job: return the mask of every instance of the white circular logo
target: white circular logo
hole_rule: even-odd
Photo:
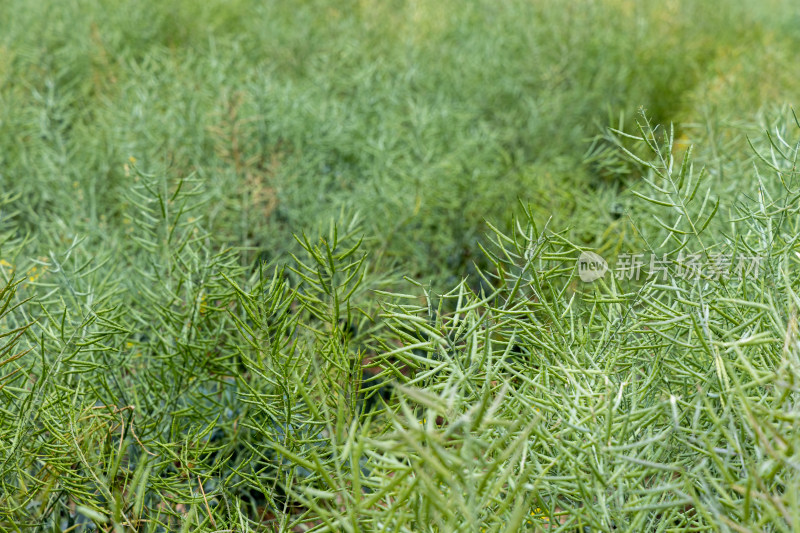
[[[608,263],[599,255],[590,251],[583,251],[578,260],[578,273],[581,280],[588,283],[592,282],[603,277],[608,269]]]

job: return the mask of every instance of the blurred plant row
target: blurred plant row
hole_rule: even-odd
[[[477,245],[487,229],[484,218],[508,232],[517,197],[532,205],[537,221],[572,227],[574,239],[595,248],[626,203],[625,186],[639,175],[602,137],[589,142],[608,125],[630,130],[641,106],[656,124],[681,124],[675,138],[703,145],[702,162],[717,166],[715,187],[735,193],[749,168],[744,133],[758,134],[780,114],[767,107],[762,117],[752,115],[763,103],[789,103],[800,90],[794,71],[800,11],[790,0],[773,0],[759,4],[728,0],[723,10],[702,0],[675,0],[653,4],[624,0],[582,1],[565,6],[524,0],[383,2],[310,1],[290,4],[247,0],[157,3],[84,1],[71,3],[8,1],[0,5],[0,191],[25,198],[5,220],[20,234],[37,237],[25,249],[26,258],[44,256],[79,237],[100,248],[116,247],[124,255],[130,223],[125,192],[136,177],[128,160],[133,156],[145,172],[175,177],[193,175],[205,183],[204,225],[218,243],[249,248],[240,261],[246,267],[264,250],[274,258],[299,249],[291,236],[303,230],[316,235],[342,212],[360,212],[368,237],[363,246],[415,278],[453,286],[482,256]]]

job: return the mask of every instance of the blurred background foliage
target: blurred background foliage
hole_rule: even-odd
[[[32,239],[26,254],[35,257],[80,235],[124,254],[127,204],[125,192],[136,178],[129,170],[131,156],[144,171],[178,177],[194,175],[205,183],[209,208],[203,212],[205,226],[215,241],[252,250],[241,257],[246,264],[263,252],[275,258],[294,248],[293,232],[318,230],[341,212],[358,212],[366,222],[367,247],[415,278],[439,281],[468,273],[487,219],[506,229],[518,200],[533,207],[538,221],[571,227],[584,245],[603,246],[604,235],[625,204],[625,187],[638,174],[601,140],[589,142],[608,126],[630,128],[640,106],[656,124],[677,123],[679,142],[703,146],[694,156],[712,165],[723,150],[746,148],[742,133],[760,131],[799,91],[795,68],[799,10],[791,1],[772,0],[758,4],[729,0],[724,8],[697,0],[652,3],[618,0],[572,2],[564,5],[518,0],[482,2],[421,1],[187,2],[9,2],[0,6],[0,183],[3,192],[23,195],[18,211],[4,221]],[[735,192],[738,174],[724,177],[720,168],[720,186]]]

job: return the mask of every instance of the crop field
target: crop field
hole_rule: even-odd
[[[27,532],[659,532],[800,532],[800,109],[800,6],[795,1],[615,0],[389,0],[207,1],[3,0],[0,4],[0,531]]]

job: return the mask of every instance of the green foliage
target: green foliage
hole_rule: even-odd
[[[798,93],[792,69],[798,37],[797,8],[786,0],[755,5],[729,0],[723,8],[698,0],[646,4],[625,0],[583,1],[564,6],[524,0],[384,2],[102,2],[5,2],[0,8],[0,529],[14,531],[666,531],[670,530],[795,531],[800,514],[797,419],[800,187],[797,180],[798,120],[782,105]],[[590,284],[580,279],[580,253],[591,250],[608,259],[612,271]],[[643,276],[623,276],[630,254],[644,254]],[[739,271],[739,258],[758,258],[758,271]],[[692,271],[697,261],[723,270]]]
[[[124,223],[125,197],[132,175],[125,163],[134,155],[144,171],[182,177],[193,173],[204,182],[211,207],[206,214],[206,228],[220,242],[284,253],[298,232],[319,233],[343,210],[360,210],[368,236],[366,249],[378,251],[416,277],[439,282],[468,273],[488,218],[507,231],[517,197],[533,206],[539,224],[551,217],[561,226],[575,225],[575,238],[591,246],[605,228],[586,228],[575,219],[610,219],[619,183],[627,179],[586,156],[586,138],[596,135],[610,115],[628,117],[620,127],[631,131],[636,111],[644,105],[654,123],[681,122],[682,132],[715,147],[730,130],[729,120],[750,113],[765,93],[776,103],[790,100],[798,91],[790,53],[798,39],[797,26],[786,23],[797,10],[788,1],[776,0],[761,5],[729,0],[723,10],[699,0],[642,5],[625,0],[584,1],[562,8],[525,0],[462,2],[307,2],[302,5],[246,1],[154,4],[128,1],[111,4],[93,0],[82,2],[4,2],[0,16],[0,189],[25,195],[25,206],[12,220],[20,230],[38,234],[39,245],[25,250],[32,258],[63,247],[77,235],[101,242]],[[739,66],[768,64],[775,76],[761,76]],[[587,200],[586,189],[597,189],[605,201]],[[743,137],[725,150],[746,151]],[[58,231],[38,230],[53,221]]]
[[[374,269],[361,250],[360,225],[341,221],[319,240],[298,237],[301,252],[284,266],[261,264],[251,273],[238,267],[234,251],[211,252],[212,242],[195,213],[205,210],[203,184],[191,179],[172,181],[140,173],[128,196],[133,228],[125,251],[139,259],[130,265],[85,257],[81,242],[41,263],[48,269],[36,280],[8,281],[0,296],[2,335],[2,490],[0,522],[6,528],[161,531],[316,527],[320,531],[395,529],[444,531],[590,528],[594,531],[748,527],[791,532],[798,509],[797,433],[793,419],[798,371],[797,308],[800,288],[791,273],[797,261],[797,147],[783,134],[768,137],[771,159],[758,154],[764,168],[774,173],[783,192],[771,193],[762,185],[739,219],[715,222],[718,209],[688,153],[677,163],[671,131],[660,131],[643,118],[637,135],[610,133],[645,147],[649,157],[622,147],[647,173],[634,193],[657,224],[636,227],[649,252],[678,258],[640,280],[612,275],[588,285],[579,281],[576,265],[582,248],[564,234],[538,227],[526,208],[509,235],[497,229],[485,251],[484,293],[474,294],[465,281],[441,297],[415,283],[408,295],[383,290],[389,280]],[[751,253],[763,259],[757,276],[687,275],[681,253]],[[378,389],[362,370],[365,363],[379,370],[375,379],[394,390],[367,409],[367,396]],[[22,300],[19,287],[35,295]]]

